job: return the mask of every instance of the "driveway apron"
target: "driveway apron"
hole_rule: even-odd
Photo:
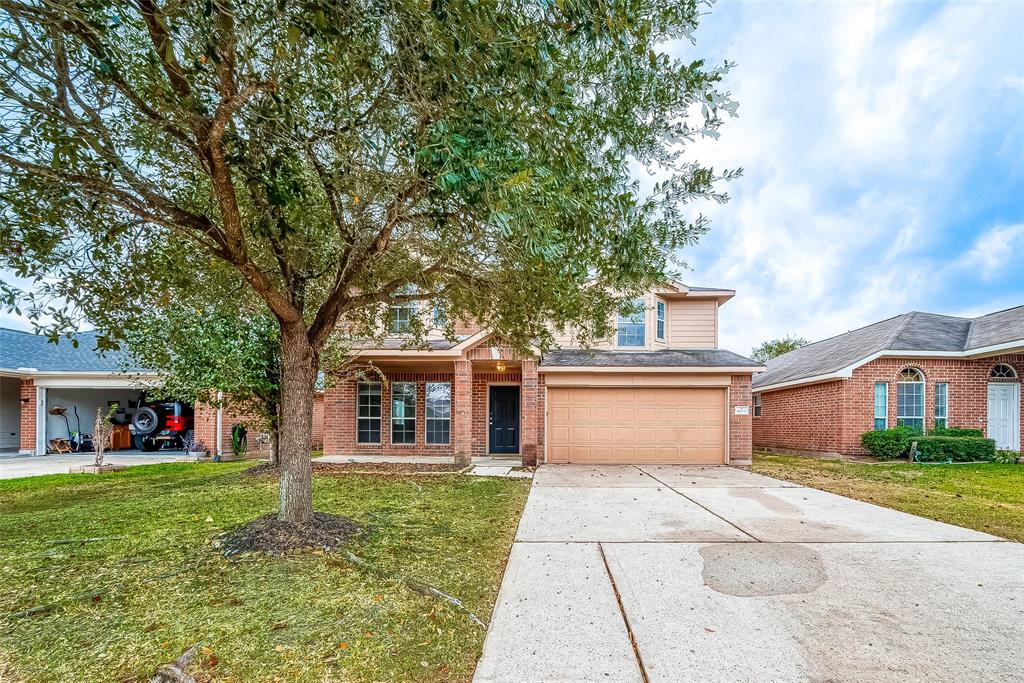
[[[1024,545],[729,467],[548,465],[539,468],[516,537],[474,681],[481,682],[570,681],[1021,681],[1024,644]]]

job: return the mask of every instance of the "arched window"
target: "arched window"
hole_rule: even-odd
[[[1007,364],[996,364],[992,369],[989,376],[994,379],[1013,379],[1017,377],[1017,374],[1013,367]]]
[[[922,372],[915,368],[906,368],[900,372],[897,378],[897,425],[912,427],[924,431],[924,377]]]

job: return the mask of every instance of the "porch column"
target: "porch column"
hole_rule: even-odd
[[[37,389],[32,379],[22,379],[20,385],[20,411],[19,454],[26,455],[42,455],[45,453],[37,453]],[[41,428],[45,430],[45,424]]]
[[[521,422],[522,426],[521,441],[521,452],[523,466],[536,466],[538,459],[538,432],[541,422],[539,412],[538,391],[539,393],[537,361],[531,359],[521,361],[522,386],[521,391]]]
[[[472,449],[472,389],[473,377],[472,362],[468,360],[455,360],[454,365],[454,375],[452,405],[453,418],[452,439],[455,460],[456,464],[466,465],[470,464]]]

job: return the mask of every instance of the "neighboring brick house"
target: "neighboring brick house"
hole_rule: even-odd
[[[754,410],[753,437],[754,449],[830,454],[864,455],[859,439],[863,432],[906,423],[929,431],[937,425],[981,429],[1003,449],[1020,450],[1022,429],[1021,378],[1024,373],[1024,305],[972,319],[917,312],[908,313],[806,346],[769,361],[767,370],[753,381]]]
[[[35,455],[46,454],[50,439],[67,436],[67,428],[62,417],[49,414],[49,407],[60,405],[69,409],[77,408],[83,432],[91,432],[97,409],[116,401],[124,405],[132,405],[142,396],[137,380],[149,375],[144,371],[123,374],[121,359],[117,354],[98,355],[94,350],[96,346],[95,331],[76,334],[77,348],[66,339],[55,345],[42,336],[25,332],[0,328],[0,450]],[[205,405],[195,406],[195,434],[212,451],[219,449],[222,454],[231,451],[231,428],[240,421],[248,424],[250,450],[258,450],[260,445],[254,435],[263,430],[258,420]],[[313,437],[314,447],[319,448],[323,440],[323,392],[316,398]],[[73,430],[78,425],[72,412],[70,419]]]
[[[559,337],[557,350],[521,354],[485,330],[467,327],[456,330],[457,339],[447,341],[437,329],[428,335],[426,348],[408,348],[410,321],[417,316],[430,328],[432,312],[411,304],[390,309],[388,337],[382,344],[359,350],[359,361],[375,366],[387,381],[341,380],[326,390],[324,449],[325,455],[446,455],[464,461],[472,456],[519,455],[524,463],[749,463],[751,455],[750,385],[753,373],[764,369],[752,360],[718,348],[718,309],[736,292],[672,283],[642,297],[643,312],[617,318],[617,335],[589,350],[578,349],[571,336]]]

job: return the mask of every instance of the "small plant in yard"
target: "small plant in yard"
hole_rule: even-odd
[[[102,408],[97,408],[96,417],[93,428],[94,466],[99,467],[103,465],[106,447],[111,440],[112,430],[110,415],[116,410],[116,406],[112,406],[105,416]]]
[[[1003,464],[1016,464],[1020,462],[1021,456],[1021,452],[1007,449],[997,449],[990,460],[993,462]]]
[[[861,445],[874,456],[880,459],[894,459],[905,455],[910,447],[912,438],[919,435],[918,430],[904,426],[899,426],[890,429],[866,432],[861,435]]]
[[[247,429],[244,424],[238,423],[232,429],[232,452],[237,457],[242,457],[246,454],[248,446],[247,439]]]
[[[188,453],[200,453],[205,455],[207,453],[208,449],[205,443],[201,440],[195,439],[194,433],[190,432],[185,438],[183,442],[184,449]]]

